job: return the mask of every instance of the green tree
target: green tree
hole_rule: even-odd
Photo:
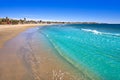
[[[2,19],[0,19],[0,24],[2,24]]]
[[[11,20],[11,23],[14,24],[18,24],[20,22],[17,20]]]
[[[6,22],[6,19],[4,18],[2,18],[2,22]]]

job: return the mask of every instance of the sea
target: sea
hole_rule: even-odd
[[[88,77],[88,80],[120,80],[120,24],[61,24],[57,25],[45,26],[41,28],[39,28],[39,32],[43,34],[50,42],[57,51],[62,58],[63,58],[69,63],[73,66],[80,72],[82,72],[84,76]],[[82,80],[86,80],[86,77],[85,79]]]

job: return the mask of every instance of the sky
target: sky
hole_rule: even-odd
[[[12,18],[18,19],[26,17],[28,19],[40,20],[55,21],[72,21],[77,22],[75,21],[84,22],[92,22],[109,23],[120,23],[120,0],[0,0],[0,17],[7,17],[5,16]]]

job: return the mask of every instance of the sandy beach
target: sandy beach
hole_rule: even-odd
[[[77,80],[75,79],[79,77],[73,73],[77,73],[76,72],[73,67],[68,66],[70,65],[70,64],[59,58],[61,57],[56,54],[57,53],[51,46],[51,45],[42,34],[37,33],[36,28],[33,28],[27,31],[22,33],[16,37],[6,42],[4,46],[0,50],[0,64],[1,62],[0,69],[0,80]]]
[[[49,24],[20,24],[16,25],[0,25],[0,46],[1,48],[3,44],[8,40],[14,37],[21,32],[28,29],[29,28],[35,27],[38,26],[51,25]]]
[[[0,42],[2,43],[5,42],[4,46],[1,48],[0,49],[0,80],[80,80],[83,78],[79,76],[80,73],[65,60],[60,57],[57,51],[52,47],[51,43],[47,40],[45,36],[40,33],[37,27],[34,27],[35,25],[31,25],[31,28],[30,25],[24,25],[24,29],[22,24],[21,26],[20,24],[19,28],[15,26],[11,26],[11,28],[10,28],[7,26],[6,25],[3,29],[1,26],[1,30],[3,31],[0,31],[2,36],[1,39],[3,38],[4,39]],[[23,32],[21,31],[25,30],[27,29],[29,30]],[[21,32],[22,32],[21,34],[17,35],[17,34]],[[47,25],[45,24],[41,24],[41,26],[43,25]],[[36,26],[40,26],[38,25],[36,25]],[[28,29],[28,28],[30,28],[32,29]],[[8,40],[9,39],[11,40]]]

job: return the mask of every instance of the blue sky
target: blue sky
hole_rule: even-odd
[[[16,19],[27,17],[25,18],[32,19],[36,19],[36,20],[40,19],[45,20],[62,21],[78,21],[85,22],[83,21],[92,22],[97,22],[114,23],[120,23],[120,0],[0,0],[0,17],[5,17],[7,16],[11,18],[18,18]]]

